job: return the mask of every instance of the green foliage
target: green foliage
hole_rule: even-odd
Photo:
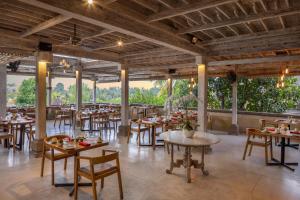
[[[35,79],[33,78],[29,78],[31,79],[24,80],[18,89],[17,94],[16,101],[16,105],[20,106],[27,105],[34,105],[35,103]]]
[[[209,78],[208,81],[208,107],[214,109],[220,109],[231,108],[231,86],[229,81],[225,78],[215,77],[217,78]]]
[[[160,90],[157,88],[152,88],[148,90],[143,88],[142,89],[138,88],[132,88],[130,89],[129,98],[129,102],[132,103],[137,103],[153,105],[160,105],[160,106],[164,105],[164,103],[166,99],[166,95],[162,94],[160,94]]]
[[[273,78],[265,77],[266,78],[249,79],[243,78],[239,79],[238,86],[238,106],[239,110],[251,111],[258,112],[274,112],[278,113],[286,111],[287,109],[291,109],[296,107],[298,103],[300,95],[300,86],[296,85],[297,79],[292,77],[286,78],[284,82],[285,82],[285,87],[281,88],[276,88],[277,79]]]

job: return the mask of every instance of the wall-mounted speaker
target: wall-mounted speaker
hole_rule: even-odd
[[[50,52],[52,51],[52,44],[50,43],[43,42],[39,42],[38,49],[39,51],[43,51]]]

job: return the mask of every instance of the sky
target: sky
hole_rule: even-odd
[[[16,87],[19,87],[21,85],[22,81],[29,78],[33,78],[33,76],[23,76],[17,75],[19,76],[13,75],[8,75],[7,78],[7,83],[10,84],[16,84]],[[56,87],[54,86],[58,83],[62,83],[65,85],[65,89],[67,89],[70,85],[75,84],[75,78],[53,78],[52,81],[52,87]],[[131,81],[129,84],[130,87],[135,87],[148,89],[153,87],[154,86],[154,82],[152,81]],[[120,87],[122,87],[121,86],[120,82],[116,82],[112,83],[97,83],[97,87],[100,88]],[[93,84],[91,80],[89,80],[83,79],[83,83],[86,83],[91,89]]]

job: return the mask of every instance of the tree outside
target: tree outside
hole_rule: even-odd
[[[17,91],[16,102],[16,103],[18,106],[33,105],[35,104],[35,79],[33,78],[29,78],[31,79],[24,80],[20,86]]]
[[[277,78],[266,77],[253,79],[247,78],[238,78],[238,110],[242,111],[265,112],[272,112],[279,113],[284,112],[289,109],[293,109],[297,107],[300,97],[300,87],[297,83],[297,78],[293,77],[289,77],[285,79],[285,88],[276,88]],[[230,83],[227,78],[216,77],[216,78],[208,78],[208,109],[231,109],[232,88]],[[149,89],[141,88],[129,88],[129,102],[132,104],[136,103],[143,104],[147,104],[163,106],[167,98],[167,88],[166,81],[158,80],[160,81],[155,81],[154,87]],[[29,78],[31,79],[24,80],[17,90],[13,84],[8,85],[8,100],[11,104],[15,103],[17,106],[30,105],[34,105],[35,99],[35,78]],[[58,83],[54,88],[52,92],[52,99],[54,103],[58,98],[62,104],[66,104],[75,103],[76,99],[76,88],[75,84],[70,86],[66,89],[63,83]],[[118,87],[112,87],[103,89],[97,88],[97,102],[110,103],[121,103],[121,89]],[[190,93],[189,80],[173,80],[173,96],[178,97],[186,96]],[[88,103],[92,101],[92,90],[87,84],[83,83],[82,90],[82,98],[84,103]],[[197,97],[197,86],[192,89],[193,94]],[[197,102],[193,102],[188,106],[197,107]]]

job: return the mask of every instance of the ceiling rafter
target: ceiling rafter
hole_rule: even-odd
[[[244,16],[240,18],[234,18],[220,22],[207,24],[203,25],[200,25],[189,28],[183,29],[178,31],[178,34],[183,34],[197,32],[199,31],[213,29],[221,27],[239,24],[255,21],[272,18],[281,16],[290,15],[298,13],[300,13],[300,8],[298,7],[294,7],[294,8],[279,10],[274,11],[270,11],[266,13],[260,13],[253,15]]]
[[[59,15],[55,17],[41,23],[27,30],[22,33],[21,33],[20,37],[26,37],[33,34],[49,28],[56,25],[66,21],[72,18],[70,16],[60,15]]]
[[[161,29],[155,26],[152,26],[144,22],[137,20],[130,20],[127,16],[123,15],[113,12],[95,7],[92,9],[85,7],[80,4],[75,0],[64,1],[48,0],[19,0],[22,2],[33,6],[42,8],[50,11],[68,15],[73,18],[111,30],[119,32],[135,37],[139,39],[144,40],[160,45],[164,46],[195,55],[203,54],[204,50],[195,45],[190,45],[190,43],[183,38],[179,37],[174,34]]]
[[[238,1],[236,0],[215,0],[210,2],[204,1],[198,2],[189,4],[176,8],[169,9],[152,15],[153,16],[148,17],[148,22],[152,22],[161,20],[174,17],[177,16],[183,15],[201,10],[202,10],[230,3]],[[162,0],[158,0],[161,2],[162,2]]]

